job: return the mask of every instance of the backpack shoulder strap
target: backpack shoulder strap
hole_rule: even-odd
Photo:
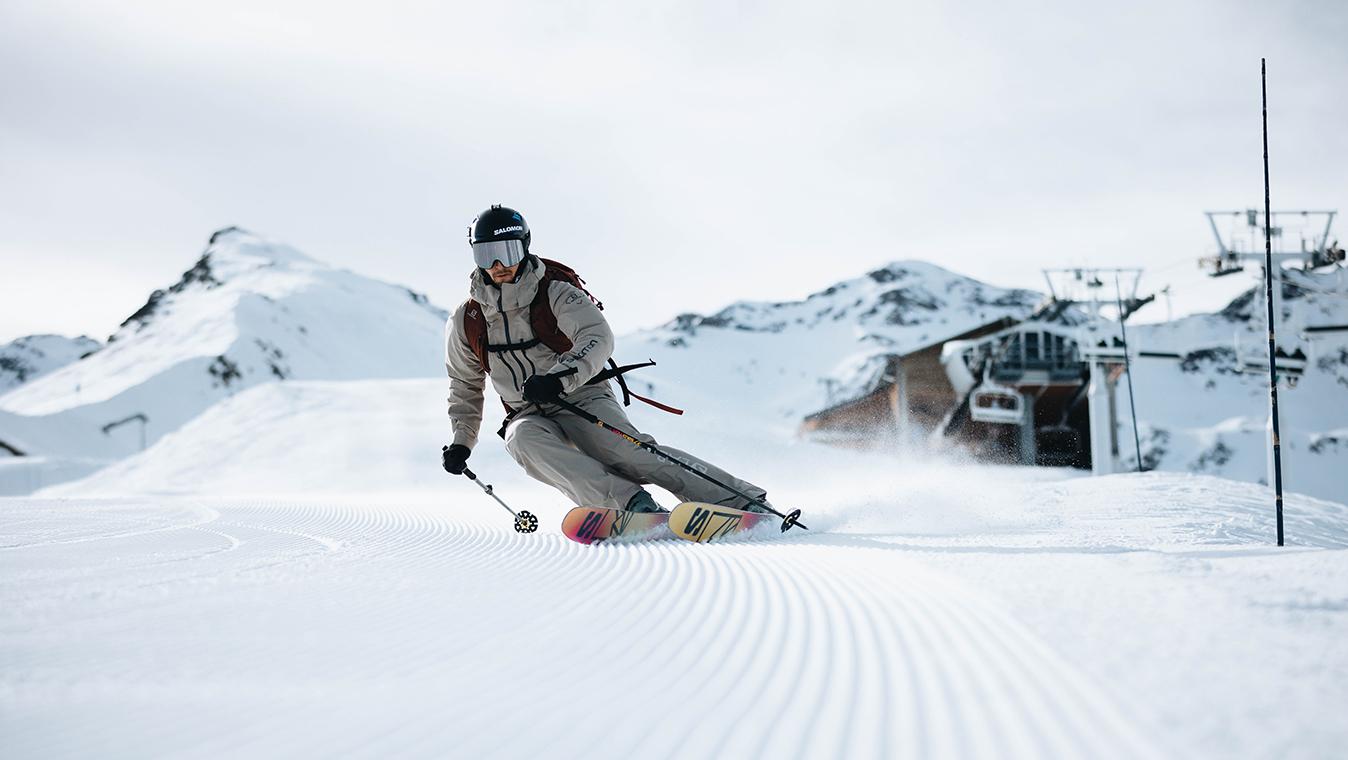
[[[540,257],[539,262],[544,268],[537,292],[530,306],[530,321],[535,337],[555,353],[562,354],[572,349],[574,344],[570,337],[560,330],[551,303],[550,290],[552,282],[561,281],[580,289],[602,310],[602,304],[583,287],[583,281],[573,269],[557,261]]]
[[[465,337],[470,348],[479,360],[480,365],[484,372],[489,373],[487,330],[486,320],[479,303],[470,298],[466,303],[464,314],[464,327]]]
[[[600,311],[604,309],[603,303],[584,287],[585,282],[574,269],[560,262],[540,257],[540,261],[544,267],[544,281],[561,279],[562,280],[576,287],[586,294]]]
[[[562,278],[550,278],[545,276],[539,285],[538,291],[530,306],[530,323],[535,337],[555,353],[562,354],[572,349],[574,343],[559,327],[552,307],[549,293],[552,282]]]

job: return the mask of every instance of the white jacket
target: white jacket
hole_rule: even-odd
[[[601,371],[615,349],[612,331],[602,313],[584,292],[564,281],[549,282],[548,295],[559,329],[573,342],[572,350],[560,355],[541,343],[527,349],[488,353],[489,368],[494,389],[506,403],[517,410],[526,404],[521,389],[529,376],[561,372],[575,367],[578,371],[561,379],[564,393],[574,392]],[[483,416],[485,379],[479,360],[468,344],[465,332],[465,314],[472,301],[464,301],[447,321],[445,362],[449,380],[448,412],[451,419],[453,443],[473,447],[477,439]],[[470,295],[480,306],[486,320],[488,344],[518,344],[535,338],[529,319],[530,306],[542,281],[543,265],[536,257],[530,255],[516,281],[497,286],[475,268],[471,276]],[[599,386],[607,390],[607,382]]]

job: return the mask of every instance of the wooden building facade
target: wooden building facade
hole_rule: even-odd
[[[906,353],[889,356],[886,368],[878,385],[862,396],[843,401],[807,416],[799,428],[801,434],[814,440],[851,448],[868,448],[884,444],[921,441],[938,429],[961,401],[950,381],[941,360],[943,346],[948,341],[978,338],[1017,324],[1015,319],[1003,318],[958,335],[954,335]]]

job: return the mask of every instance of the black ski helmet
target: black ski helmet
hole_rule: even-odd
[[[474,243],[511,239],[520,240],[527,246],[531,236],[527,223],[518,211],[498,204],[494,204],[475,218],[469,232],[469,242]]]

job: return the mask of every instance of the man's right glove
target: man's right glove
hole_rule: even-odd
[[[450,474],[461,475],[466,468],[466,462],[470,455],[471,451],[469,447],[459,444],[442,447],[442,463],[445,470]]]
[[[562,393],[563,385],[559,375],[546,374],[544,375],[534,375],[528,378],[523,385],[522,394],[526,400],[538,404],[555,402]]]

